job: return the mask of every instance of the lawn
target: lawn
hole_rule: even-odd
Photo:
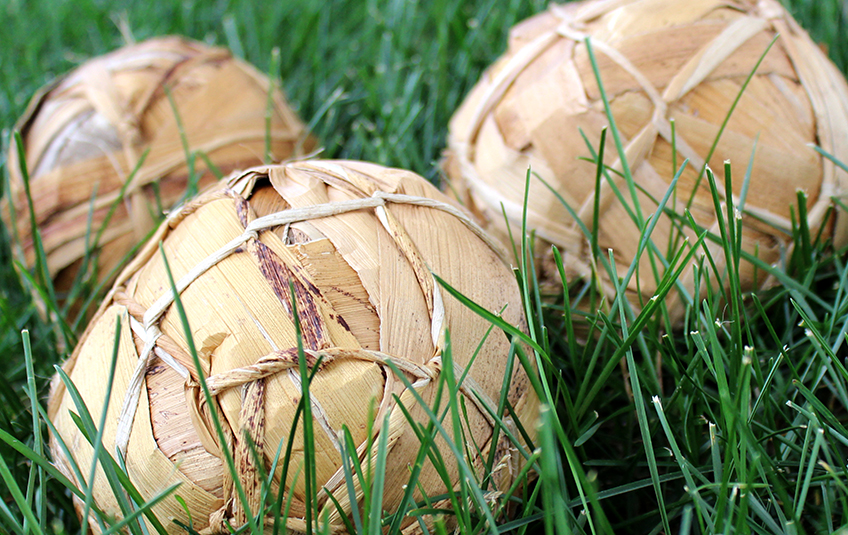
[[[848,345],[848,266],[845,255],[812,238],[774,269],[779,284],[756,296],[740,294],[739,316],[713,296],[689,314],[686,328],[667,333],[659,313],[638,323],[639,311],[612,310],[612,320],[588,313],[575,300],[538,300],[531,270],[521,269],[534,345],[552,401],[543,412],[538,465],[539,479],[516,497],[515,518],[498,517],[506,532],[525,533],[796,533],[848,532]],[[196,2],[117,2],[101,0],[5,0],[0,7],[0,119],[3,147],[9,147],[15,123],[35,90],[88,58],[110,51],[127,41],[174,33],[226,47],[267,73],[278,65],[288,100],[323,144],[321,157],[360,159],[414,171],[438,184],[449,119],[485,67],[503,52],[509,27],[547,6],[539,0],[400,0],[252,2],[248,0]],[[64,359],[53,327],[42,322],[14,271],[5,228],[0,241],[0,391],[0,533],[76,533],[79,527],[69,493],[12,446],[16,440],[38,451],[47,435],[46,424],[33,417],[32,391],[43,404],[54,365]],[[844,73],[848,68],[848,4],[843,0],[790,0],[789,9]],[[478,506],[469,506],[464,533],[494,532]],[[607,327],[585,336],[564,337],[575,325],[594,322]],[[572,297],[589,290],[578,281],[569,281]],[[733,162],[734,176],[743,177],[746,162]],[[802,224],[793,232],[799,241],[810,237]]]

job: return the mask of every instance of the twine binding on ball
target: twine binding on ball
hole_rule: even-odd
[[[213,398],[229,391],[240,390],[242,399],[239,419],[244,429],[227,431],[227,445],[221,445],[210,419],[210,410],[222,411],[220,407],[209,408],[200,392],[198,372],[186,351],[159,328],[159,322],[174,302],[174,293],[168,288],[148,308],[141,304],[125,289],[128,282],[144,264],[159,253],[158,244],[188,216],[213,199],[232,199],[244,230],[174,281],[180,294],[211,269],[235,253],[250,251],[272,263],[280,279],[271,284],[292,321],[291,298],[296,301],[303,331],[303,352],[310,370],[319,362],[322,367],[345,360],[374,363],[382,368],[385,379],[384,391],[374,420],[377,432],[387,432],[389,452],[408,425],[403,412],[397,409],[391,393],[398,385],[392,367],[410,376],[413,389],[420,391],[438,378],[443,366],[442,356],[445,340],[445,307],[439,286],[410,236],[389,207],[393,205],[421,206],[451,215],[486,244],[504,263],[505,253],[469,216],[451,204],[429,197],[385,192],[367,183],[356,184],[358,177],[343,165],[329,162],[295,162],[280,166],[256,168],[232,177],[224,186],[173,212],[131,264],[124,270],[95,318],[114,305],[124,306],[139,353],[120,409],[114,444],[124,458],[135,435],[134,424],[145,379],[155,356],[186,380],[186,395],[199,401],[188,404],[195,430],[207,452],[220,452],[222,447],[230,448],[239,470],[239,477],[252,513],[261,508],[262,491],[261,470],[255,465],[265,446],[265,381],[282,373],[300,389],[297,349],[280,349],[257,320],[253,319],[273,351],[256,359],[253,364],[206,375],[205,381]],[[310,283],[291,272],[259,238],[262,232],[302,222],[362,211],[373,211],[413,271],[424,298],[431,323],[430,334],[434,352],[428,361],[422,363],[374,349],[334,347],[316,309],[315,299],[325,299],[307,288]],[[257,177],[270,175],[281,170],[323,174],[325,180],[359,192],[360,198],[292,208],[248,220],[246,194],[253,190]],[[227,521],[236,527],[248,521],[245,510],[238,502],[228,470],[224,469],[223,506],[210,517],[210,524],[202,533],[225,533]],[[455,361],[455,377],[465,376],[458,390],[475,407],[494,430],[497,402]],[[485,444],[484,453],[495,447],[499,453],[496,471],[514,472],[519,461],[502,434],[496,444]],[[340,454],[340,437],[333,429],[327,412],[314,397],[309,400],[315,421]],[[347,487],[341,466],[324,486],[333,493]],[[344,526],[335,507],[328,505],[331,533],[344,532]],[[301,505],[293,508],[287,527],[294,532],[306,531],[302,518],[297,518]],[[348,514],[353,506],[346,491],[335,496]],[[51,395],[51,409],[55,415],[62,391],[60,384]],[[365,452],[366,442],[359,445],[358,455],[376,456],[376,440],[371,452]],[[400,393],[401,402],[408,406],[415,401],[410,392]],[[505,417],[502,423],[518,437],[512,417]],[[240,433],[246,433],[260,455],[254,455]],[[379,429],[387,411],[391,411],[388,430]],[[358,478],[355,482],[357,500],[363,497]],[[417,524],[406,526],[405,533],[417,533]],[[73,368],[79,347],[66,367]],[[294,295],[289,295],[288,280],[294,285]]]
[[[249,241],[257,239],[260,231],[292,223],[370,208],[374,208],[387,231],[398,239],[398,243],[416,269],[420,284],[427,289],[428,307],[431,313],[433,344],[439,350],[433,361],[440,369],[442,342],[444,335],[444,314],[439,287],[415,251],[414,246],[403,229],[383,207],[388,203],[419,205],[439,210],[453,215],[483,240],[505,260],[505,256],[499,245],[490,238],[480,226],[455,207],[434,199],[375,191],[372,197],[288,210],[256,219],[247,225],[244,232],[201,263],[174,284],[179,294],[201,275]],[[133,330],[144,342],[144,348],[140,356],[122,407],[116,441],[119,451],[125,456],[143,378],[155,347],[159,351],[155,353],[183,377],[188,377],[188,369],[165,350],[156,346],[157,342],[163,335],[156,325],[161,316],[174,302],[174,292],[169,290],[150,308],[143,312],[142,322],[132,317]],[[280,361],[281,354],[276,353],[260,358],[253,367],[232,370],[223,375],[206,378],[213,396],[224,388],[233,388],[297,366],[296,353],[290,352]],[[435,378],[434,373],[406,359],[368,350],[352,351],[336,347],[323,351],[304,350],[310,358],[316,360],[321,357],[328,361],[338,358],[354,358],[384,364],[390,362],[402,370],[414,375],[423,384],[413,383],[418,387]],[[460,387],[491,421],[495,425],[484,406],[496,406],[486,394],[473,386],[475,381],[468,376]],[[178,210],[174,219],[181,219],[186,215]],[[463,372],[457,368],[458,375]]]

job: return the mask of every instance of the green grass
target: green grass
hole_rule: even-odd
[[[521,489],[512,507],[518,515],[509,521],[501,505],[486,506],[484,483],[471,480],[458,491],[423,504],[407,500],[407,511],[427,511],[440,499],[452,502],[462,533],[495,532],[493,517],[504,531],[519,533],[829,533],[848,529],[848,369],[845,333],[848,328],[848,264],[843,250],[834,255],[804,223],[805,199],[799,196],[793,233],[797,246],[781,268],[764,267],[780,284],[754,297],[741,292],[731,270],[727,301],[714,295],[690,308],[685,331],[666,333],[662,301],[634,309],[623,299],[613,304],[608,315],[587,314],[576,302],[593,299],[593,287],[574,280],[568,290],[575,302],[542,303],[531,257],[515,254],[531,330],[524,334],[492,317],[494,323],[516,338],[514,366],[535,362],[543,372],[535,385],[546,405],[532,470],[539,473],[539,483]],[[545,2],[475,0],[309,2],[141,2],[123,3],[95,0],[6,0],[0,7],[0,121],[6,147],[14,124],[37,88],[86,59],[119,46],[128,30],[137,40],[172,32],[228,47],[266,72],[280,71],[289,100],[325,144],[323,156],[361,159],[411,169],[435,181],[449,117],[485,67],[503,50],[508,27],[545,6]],[[72,533],[80,529],[62,476],[43,460],[47,421],[39,416],[54,364],[61,361],[53,326],[42,324],[13,269],[5,228],[0,243],[0,397],[0,533]],[[789,8],[814,37],[824,42],[837,65],[848,70],[848,8],[844,1],[793,0]],[[438,466],[460,462],[465,444],[450,441],[447,451],[434,448],[434,437],[448,435],[458,422],[442,416],[458,403],[455,383],[443,373],[438,406],[432,408],[429,424],[414,428],[423,445],[410,477],[427,457]],[[351,455],[344,470],[368,482],[363,516],[351,518],[351,528],[360,533],[380,532],[381,455],[373,467]],[[125,489],[126,528],[135,534],[144,532],[137,519],[158,496],[135,496],[116,459],[102,449],[100,459],[116,489]],[[722,244],[731,266],[742,260],[738,223],[728,206],[719,235],[702,237]],[[648,240],[656,205],[632,208],[643,230],[643,254],[656,254],[656,246]],[[99,427],[79,406],[80,424],[93,444],[99,444]],[[591,345],[561,334],[580,332],[588,322],[597,325]],[[748,162],[733,162],[726,179],[745,182]],[[587,147],[587,156],[598,160],[597,150],[615,150],[613,125],[605,147]],[[599,269],[614,270],[613,259],[595,247]],[[697,259],[702,273],[711,269],[712,258]],[[280,451],[278,461],[287,465],[291,444]],[[291,472],[289,478],[311,479],[309,472]],[[713,191],[725,187],[707,172]],[[386,522],[396,528],[401,516],[388,516]],[[673,276],[659,286],[673,292]],[[495,417],[508,410],[501,399]],[[286,505],[268,497],[278,512]],[[673,266],[692,261],[679,256]]]

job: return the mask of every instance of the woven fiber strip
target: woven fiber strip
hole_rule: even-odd
[[[116,211],[102,234],[97,265],[101,280],[156,226],[162,210],[170,209],[186,191],[189,173],[188,160],[192,159],[202,187],[216,180],[205,159],[223,174],[263,163],[267,147],[274,162],[311,150],[315,142],[306,136],[305,127],[289,107],[278,87],[272,87],[267,77],[223,48],[215,48],[177,37],[165,37],[131,45],[88,62],[37,92],[17,126],[23,139],[36,222],[40,230],[49,271],[60,291],[68,288],[113,205]],[[15,146],[9,153],[10,189],[0,212],[14,239],[15,251],[25,266],[33,266],[36,256],[25,189]],[[90,216],[92,229],[86,243]],[[131,174],[143,157],[143,165]],[[126,185],[123,201],[118,197]]]
[[[562,250],[567,279],[596,277],[610,299],[616,293],[607,273],[591,261],[591,233],[597,230],[599,251],[613,250],[619,277],[626,274],[636,255],[642,229],[666,193],[678,167],[689,161],[667,206],[677,216],[662,215],[626,291],[631,302],[641,308],[654,294],[670,258],[679,247],[691,247],[699,233],[684,222],[687,209],[699,227],[717,237],[719,230],[709,184],[702,172],[707,164],[715,173],[722,204],[730,195],[743,225],[741,249],[770,266],[791,249],[792,209],[797,215],[797,190],[806,192],[808,226],[840,246],[848,242],[848,218],[833,213],[833,198],[844,198],[848,174],[809,146],[815,144],[844,161],[848,158],[848,86],[841,74],[776,0],[599,0],[558,5],[513,27],[507,52],[485,73],[451,121],[445,169],[463,200],[495,236],[509,240],[502,208],[516,236],[520,234],[527,167],[540,177],[530,179],[527,222],[540,238],[541,274],[550,283],[560,284],[549,247],[552,243]],[[706,240],[717,270],[700,283],[701,295],[694,295],[693,267],[688,265],[668,303],[672,321],[682,320],[685,302],[705,296],[705,282],[727,286],[727,262],[720,244]],[[612,132],[607,137],[604,162],[610,169],[595,195],[596,165],[590,161],[609,122],[585,41],[590,39],[625,157],[620,158]],[[755,289],[768,282],[764,271],[743,260],[739,279],[743,291]],[[741,96],[725,128],[721,127],[744,83],[775,37],[779,35]],[[726,191],[724,161],[732,164],[732,191]],[[577,221],[544,183],[558,192],[577,215]],[[629,185],[623,172],[626,163],[632,173],[634,188]],[[593,229],[596,205],[599,228]]]
[[[227,525],[242,526],[263,504],[263,475],[270,470],[280,444],[287,443],[302,392],[294,306],[300,319],[304,358],[315,375],[310,385],[318,487],[329,491],[341,505],[341,513],[323,491],[317,497],[321,519],[327,511],[330,533],[344,532],[344,519],[364,496],[359,479],[353,481],[356,504],[352,503],[342,464],[343,429],[349,429],[357,449],[351,453],[364,462],[377,455],[377,440],[384,435],[389,445],[383,510],[397,510],[421,444],[400,405],[419,423],[429,420],[410,389],[432,404],[445,363],[443,353],[449,331],[453,366],[464,411],[462,429],[469,465],[478,479],[486,478],[493,500],[503,500],[528,452],[525,443],[510,441],[503,427],[519,438],[517,420],[533,437],[538,401],[521,366],[515,363],[508,389],[503,388],[509,364],[510,340],[501,332],[489,332],[489,324],[444,291],[432,276],[436,273],[469,298],[515,325],[526,329],[519,290],[503,253],[468,215],[416,174],[359,162],[310,161],[249,169],[174,212],[118,278],[65,368],[97,420],[118,320],[121,326],[116,378],[106,420],[105,447],[124,456],[131,480],[146,497],[176,482],[199,531],[206,534],[227,533]],[[57,444],[60,438],[68,445],[78,466],[90,466],[93,452],[68,415],[74,404],[62,384],[55,381],[48,409],[58,432],[52,443],[58,466],[73,479],[72,466]],[[295,429],[292,465],[282,491],[291,503],[287,529],[294,534],[305,531],[306,492],[302,476],[292,485],[293,475],[305,462],[301,423]],[[206,402],[159,249],[160,242],[170,266],[213,405]],[[429,461],[422,469],[414,499],[442,495],[449,489]],[[179,532],[169,520],[189,521],[183,508],[171,497],[152,508],[168,529]],[[99,508],[117,516],[119,508],[104,480],[94,486]],[[461,477],[456,462],[446,462],[452,489]],[[227,451],[236,462],[238,481],[234,481],[223,460]],[[419,521],[410,517],[404,521],[405,533],[420,533]],[[505,401],[512,409],[497,426],[497,407]],[[271,491],[279,492],[283,475],[278,464]],[[225,426],[223,441],[212,422],[215,414]],[[443,436],[434,442],[449,456]],[[270,528],[274,512],[266,510],[264,521]],[[490,454],[495,462],[490,474],[485,467]],[[235,487],[244,489],[246,504],[240,501]]]

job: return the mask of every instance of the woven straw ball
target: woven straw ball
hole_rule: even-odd
[[[526,174],[528,166],[561,194],[591,231],[593,225],[596,165],[578,158],[592,156],[580,134],[581,129],[597,152],[602,128],[609,124],[584,40],[590,37],[602,80],[637,189],[636,197],[645,218],[653,214],[674,176],[673,139],[677,166],[690,160],[667,207],[682,216],[691,197],[690,212],[699,226],[720,234],[707,178],[698,179],[713,143],[742,85],[774,37],[779,35],[739,101],[708,164],[716,174],[720,197],[726,199],[723,161],[731,160],[734,203],[738,208],[748,161],[755,154],[742,216],[742,249],[771,265],[791,246],[791,207],[797,206],[796,190],[806,191],[809,227],[843,246],[848,240],[848,217],[827,215],[833,197],[844,197],[847,174],[808,145],[815,144],[844,161],[848,160],[848,86],[838,70],[776,0],[606,0],[558,5],[517,25],[511,32],[508,50],[482,77],[451,121],[445,170],[465,202],[499,238],[508,239],[501,204],[514,231],[520,231]],[[564,206],[539,179],[530,178],[528,226],[543,241],[542,278],[550,281],[558,279],[550,254],[550,243],[563,250],[566,278],[587,278],[592,274],[591,244]],[[619,277],[624,275],[636,255],[640,232],[605,178],[600,189],[598,231],[600,251],[613,248]],[[641,306],[658,290],[647,252],[627,288],[628,299]],[[688,236],[690,248],[698,233],[664,214],[651,237],[664,256],[672,239]],[[739,271],[743,291],[759,288],[768,277],[744,260]],[[706,240],[722,280],[726,280],[726,261],[719,244]],[[605,163],[620,172],[623,167],[610,134],[606,142]],[[672,318],[682,318],[685,299],[673,290],[668,305]],[[635,204],[623,176],[608,173],[632,209]],[[679,281],[695,301],[693,268],[690,264]],[[605,270],[597,265],[604,292],[611,298],[615,292]],[[664,264],[655,259],[661,278]]]
[[[125,47],[90,61],[38,91],[17,126],[24,144],[36,222],[41,233],[48,269],[60,290],[70,286],[86,250],[86,237],[92,194],[96,189],[91,230],[92,240],[142,155],[149,150],[142,166],[134,176],[101,239],[98,266],[101,280],[154,228],[161,209],[169,209],[185,192],[188,179],[187,156],[181,138],[180,121],[190,150],[205,154],[223,174],[263,163],[267,130],[273,158],[278,161],[289,157],[299,148],[310,149],[313,141],[305,138],[305,128],[277,88],[272,91],[267,77],[223,48],[214,48],[179,37],[164,37]],[[13,142],[8,161],[10,188],[0,210],[7,227],[26,266],[33,266],[36,258],[29,212],[17,150]],[[202,186],[216,179],[199,154],[194,161]],[[266,116],[270,111],[270,129],[266,129]],[[15,215],[13,226],[11,204]]]
[[[358,162],[313,161],[257,168],[236,176],[172,214],[117,280],[65,367],[97,422],[100,417],[117,319],[121,326],[115,384],[106,420],[104,445],[107,451],[123,450],[132,483],[148,498],[176,481],[198,528],[204,533],[226,533],[225,520],[240,526],[246,519],[223,460],[222,447],[232,452],[252,512],[258,511],[261,491],[259,472],[244,433],[249,435],[269,471],[279,444],[287,441],[301,393],[291,299],[295,300],[303,332],[303,343],[310,366],[324,358],[311,386],[318,488],[328,488],[348,512],[352,510],[337,444],[344,424],[351,431],[360,460],[376,453],[376,437],[388,432],[388,455],[383,510],[396,510],[420,444],[394,398],[395,394],[420,423],[429,420],[387,362],[399,368],[427,403],[434,402],[446,334],[448,330],[458,378],[480,348],[461,387],[464,440],[473,456],[466,462],[483,477],[483,461],[495,447],[491,489],[507,490],[523,456],[502,432],[493,440],[493,420],[485,406],[497,410],[507,369],[510,342],[500,330],[485,336],[491,325],[444,291],[431,274],[438,274],[456,289],[514,325],[526,328],[516,279],[496,246],[454,203],[414,173]],[[75,407],[63,384],[55,381],[48,413],[79,466],[90,467],[92,450],[68,415]],[[517,360],[509,388],[503,392],[525,430],[533,436],[538,400]],[[161,241],[176,283],[215,407],[205,404],[158,246]],[[293,532],[304,531],[304,475],[293,488],[288,487],[303,458],[302,425],[298,424],[287,488],[293,499],[288,528]],[[430,498],[447,492],[445,486],[428,460],[418,482]],[[188,520],[177,501],[170,497],[153,508],[159,518],[177,532],[170,519]],[[117,515],[118,508],[104,479],[97,479],[94,498],[101,509]],[[320,506],[330,512],[331,533],[343,531],[344,525],[334,505],[320,492]],[[73,479],[72,467],[53,436],[52,447],[58,466]],[[460,477],[443,439],[437,439],[455,485]],[[211,409],[219,413],[228,438],[222,445],[211,422]],[[373,450],[367,451],[369,410],[372,405],[376,415]],[[520,437],[514,418],[506,415],[504,424]],[[406,522],[409,534],[419,530],[410,517]],[[279,486],[281,462],[273,483]],[[389,413],[388,429],[380,425]]]

